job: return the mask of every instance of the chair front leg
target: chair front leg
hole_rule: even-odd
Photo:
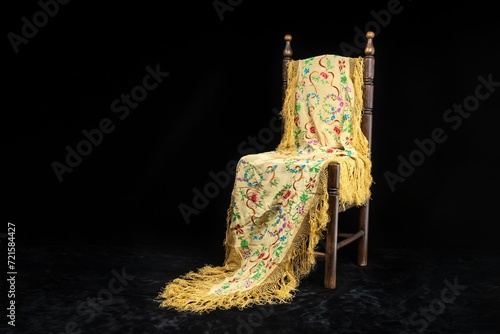
[[[336,278],[337,256],[338,227],[339,203],[339,177],[340,165],[332,163],[328,167],[328,174],[329,214],[330,220],[327,225],[325,259],[325,271],[324,284],[325,288],[333,289],[336,288]]]
[[[359,230],[363,231],[363,235],[358,241],[358,257],[357,261],[358,265],[363,266],[367,266],[368,250],[368,235],[369,213],[369,201],[368,199],[364,206],[360,207],[359,218],[358,227],[359,225]]]

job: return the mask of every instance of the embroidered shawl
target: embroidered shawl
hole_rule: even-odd
[[[328,221],[327,165],[331,162],[340,163],[340,178],[339,199],[341,211],[348,205],[363,205],[369,198],[372,181],[368,142],[360,127],[362,108],[363,64],[362,58],[353,58],[327,54],[300,60],[291,60],[288,69],[288,86],[281,112],[284,128],[282,139],[276,150],[242,156],[238,162],[230,204],[227,212],[224,263],[219,266],[207,265],[168,282],[156,297],[161,307],[200,313],[209,312],[216,309],[243,308],[258,304],[291,302],[301,279],[310,273],[315,264],[314,249],[322,236]]]

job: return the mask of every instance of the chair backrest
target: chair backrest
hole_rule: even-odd
[[[370,31],[366,33],[366,45],[364,50],[363,63],[364,61],[363,84],[363,104],[361,126],[362,133],[364,134],[368,141],[369,148],[371,149],[372,137],[372,113],[373,107],[374,85],[375,64],[375,60],[374,56],[375,50],[373,43],[374,33]],[[284,101],[288,83],[288,67],[293,57],[293,51],[291,45],[292,36],[288,34],[284,36],[285,46],[283,52],[282,79],[282,104]]]

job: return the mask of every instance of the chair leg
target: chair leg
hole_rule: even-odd
[[[359,213],[359,230],[362,230],[364,232],[362,237],[358,240],[358,257],[357,261],[358,265],[363,266],[367,266],[368,250],[368,236],[369,214],[369,199],[365,204],[365,205],[359,208],[360,212]]]
[[[327,226],[325,258],[325,271],[324,284],[325,288],[332,289],[336,289],[336,278],[337,256],[338,226],[339,204],[338,192],[339,184],[339,164],[333,164],[329,166],[329,181],[330,183],[328,188],[329,196],[329,209],[330,221]]]
[[[336,278],[337,256],[337,243],[338,219],[337,215],[334,215],[328,225],[327,229],[326,240],[325,263],[325,271],[324,284],[325,288],[334,289],[336,288]]]

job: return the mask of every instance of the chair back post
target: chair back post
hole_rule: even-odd
[[[364,84],[363,92],[364,96],[363,103],[362,122],[361,125],[363,134],[365,135],[368,141],[369,147],[371,150],[372,134],[372,117],[374,89],[375,61],[374,55],[375,53],[375,49],[373,43],[374,33],[369,30],[366,34],[367,41],[365,49],[364,66],[364,72],[363,76]]]
[[[284,35],[285,45],[283,52],[282,76],[282,105],[283,103],[285,98],[286,88],[287,90],[288,75],[287,73],[289,64],[292,59],[293,53],[291,46],[291,44],[292,36],[289,34]]]

